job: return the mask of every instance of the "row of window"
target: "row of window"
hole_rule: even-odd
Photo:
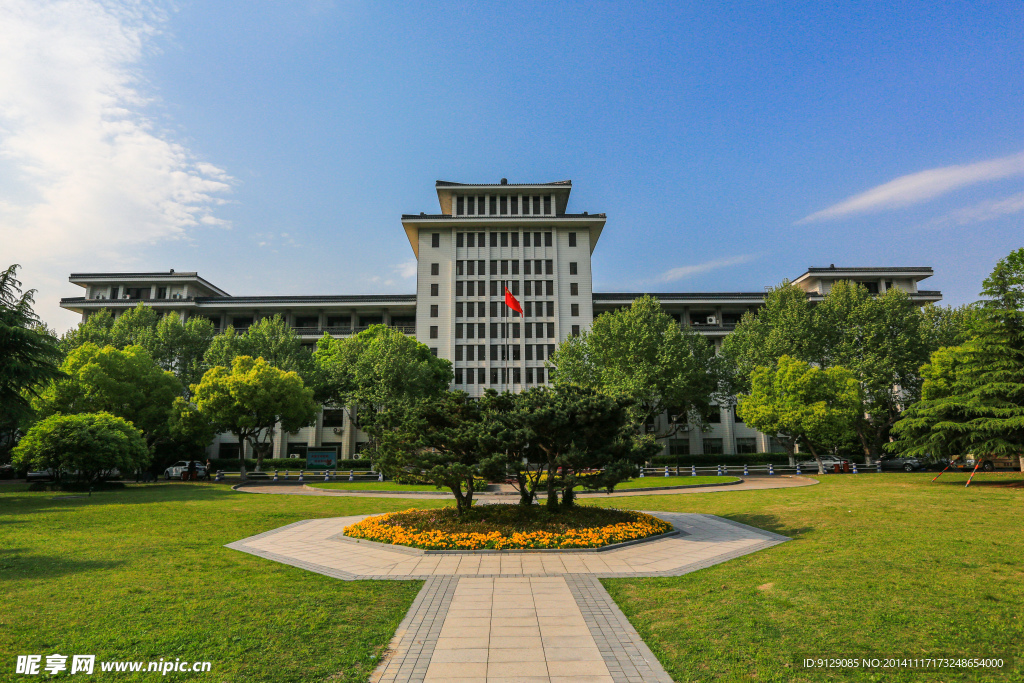
[[[494,339],[515,338],[520,338],[520,325],[522,325],[525,338],[555,338],[554,322],[497,323],[493,322],[490,325],[490,338]],[[487,325],[483,323],[455,323],[455,339],[487,338]]]
[[[491,384],[523,384],[523,378],[525,374],[525,384],[545,384],[546,369],[541,367],[535,368],[531,367],[523,368],[513,367],[515,368],[493,368],[489,370],[485,368],[455,368],[454,373],[456,385],[469,384],[487,384],[488,374]]]
[[[751,437],[736,438],[736,448],[735,452],[738,454],[753,454],[757,452],[756,439]],[[724,440],[720,438],[703,438],[703,454],[724,454]],[[687,439],[669,439],[669,451],[671,455],[690,455],[690,441]]]
[[[541,361],[550,359],[556,348],[555,344],[527,344],[523,346],[516,344],[491,344],[490,349],[490,361],[505,361],[509,360],[516,361],[523,360],[523,354],[527,361],[537,360]],[[487,350],[487,345],[455,345],[455,361],[488,361]]]
[[[523,317],[551,317],[555,315],[553,301],[527,301],[523,303]],[[455,317],[487,317],[487,302],[481,301],[477,302],[455,302]],[[518,312],[509,310],[504,301],[489,301],[490,317],[494,318],[501,317],[519,317]],[[431,316],[436,317],[433,312],[436,306],[431,306]],[[572,304],[578,308],[578,304]]]
[[[523,286],[523,292],[525,296],[554,296],[554,280],[526,280]],[[455,296],[488,296],[486,281],[464,281],[460,280],[455,282]],[[499,281],[491,280],[489,288],[489,295],[495,297],[504,297],[504,287],[508,287],[510,292],[515,296],[520,296],[520,282],[516,280]],[[570,283],[570,295],[579,295],[578,283]],[[432,283],[431,288],[432,295],[436,295],[436,286]]]
[[[496,196],[490,195],[482,196],[459,196],[455,198],[455,215],[521,215],[552,215],[552,197],[548,195],[533,196],[505,195]]]
[[[554,275],[553,259],[522,260],[522,270],[524,275],[539,275],[543,274]],[[456,276],[471,275],[486,275],[486,260],[456,260]],[[490,260],[490,275],[520,275],[520,262],[516,260],[495,260]],[[578,274],[578,262],[569,262],[569,274],[574,275]]]

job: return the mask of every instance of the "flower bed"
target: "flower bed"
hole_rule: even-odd
[[[524,508],[517,505],[489,505],[471,509],[460,519],[453,508],[426,510],[410,510],[373,516],[345,528],[344,532],[349,537],[432,550],[478,550],[595,548],[670,532],[673,528],[669,523],[641,512],[584,506],[576,506],[573,510],[552,514],[539,507]]]

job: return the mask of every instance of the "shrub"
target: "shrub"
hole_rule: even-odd
[[[151,457],[141,430],[122,418],[106,413],[85,413],[70,415],[55,414],[38,422],[26,433],[13,452],[15,467],[24,467],[39,470],[52,470],[57,480],[73,477],[85,482],[100,481],[114,470],[126,473],[145,467]]]

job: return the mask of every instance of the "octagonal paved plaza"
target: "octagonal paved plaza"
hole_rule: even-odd
[[[344,580],[371,579],[403,580],[424,579],[425,583],[395,635],[386,657],[371,677],[374,683],[440,682],[541,683],[660,683],[672,681],[597,579],[603,577],[678,576],[787,541],[783,536],[711,515],[651,512],[670,523],[679,534],[608,550],[465,552],[433,552],[369,542],[343,536],[344,527],[363,519],[366,515],[301,521],[229,544],[230,548]]]

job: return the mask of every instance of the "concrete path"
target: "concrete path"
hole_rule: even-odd
[[[576,497],[582,499],[593,498],[628,497],[655,495],[671,495],[790,488],[815,485],[819,482],[811,477],[788,475],[744,477],[739,483],[685,488],[652,490],[646,489],[617,490],[611,494],[603,493],[578,493]],[[311,488],[296,483],[263,484],[255,483],[235,486],[235,490],[250,493],[288,495],[387,498],[403,498],[421,500],[453,500],[452,493],[436,492],[351,491]],[[476,493],[473,501],[513,503],[519,501],[517,496]]]
[[[367,579],[426,580],[390,645],[389,653],[370,679],[375,683],[479,682],[500,683],[662,683],[672,681],[600,583],[599,577],[677,576],[790,540],[783,536],[711,515],[657,512],[653,514],[671,523],[680,534],[610,550],[435,552],[346,538],[342,530],[366,515],[302,521],[229,544],[229,548],[345,580]]]

